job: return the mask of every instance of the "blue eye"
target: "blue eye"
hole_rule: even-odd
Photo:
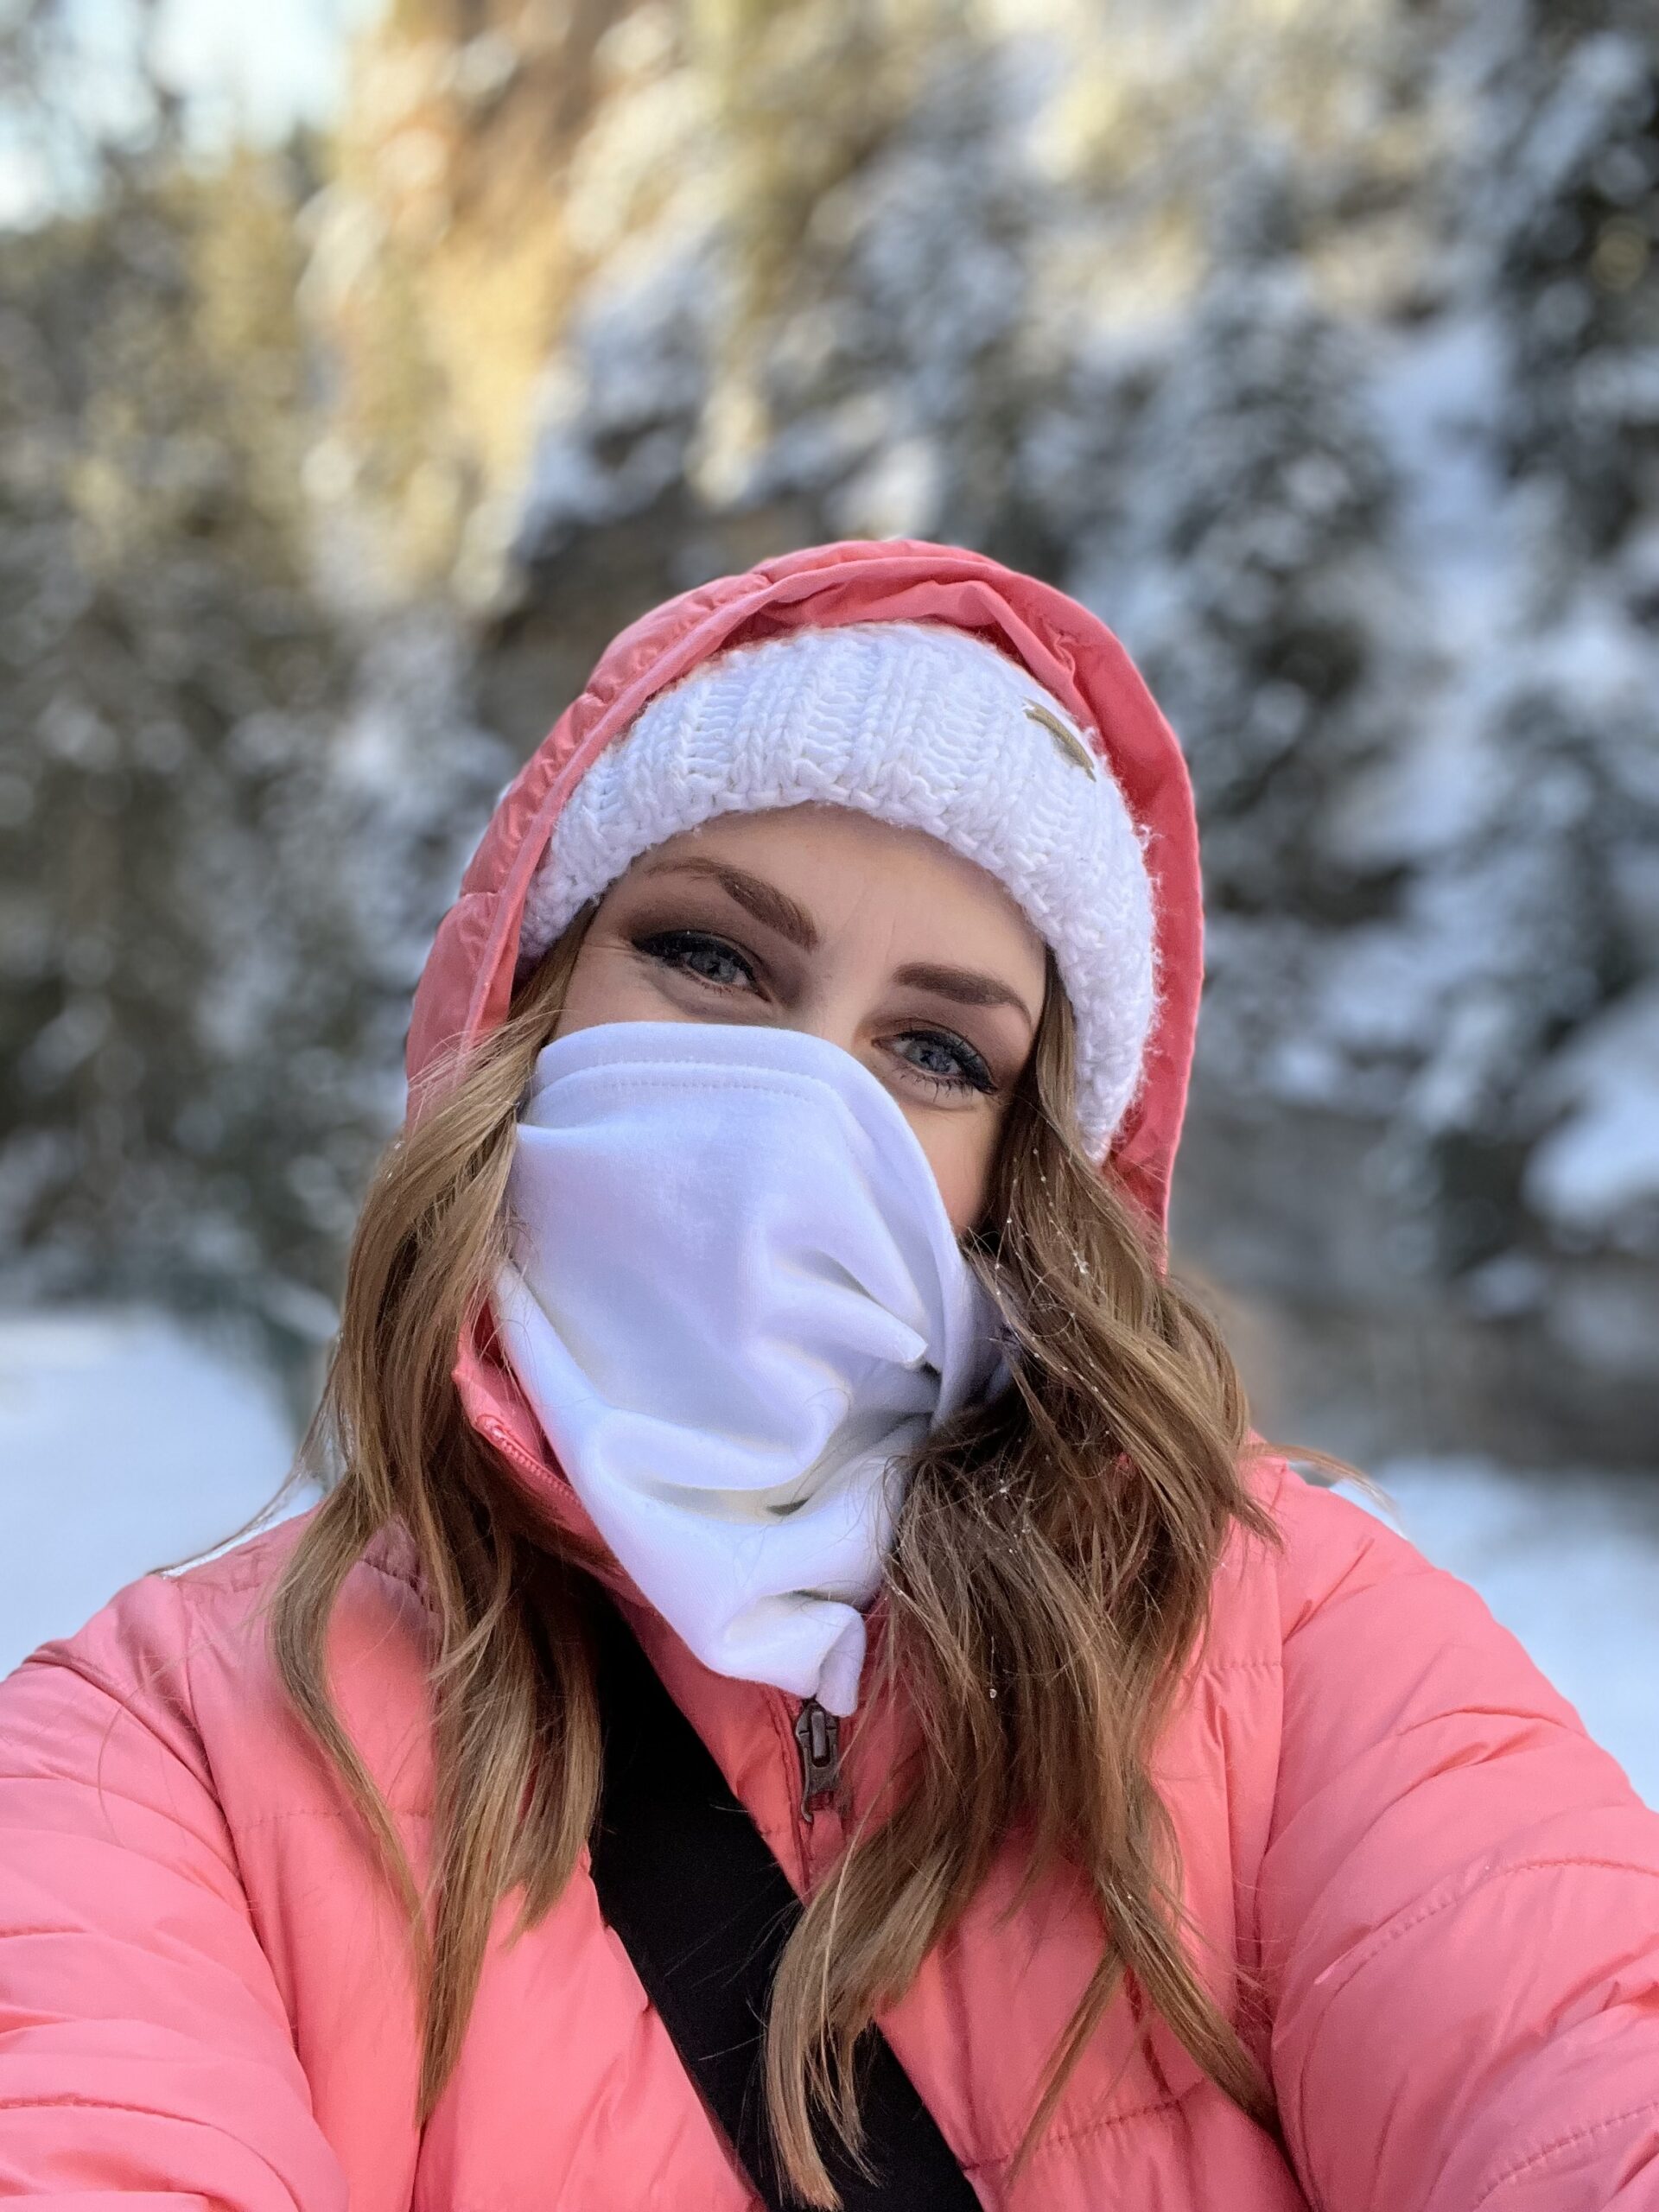
[[[687,930],[675,930],[651,934],[635,940],[635,949],[665,967],[674,969],[714,988],[726,989],[755,983],[755,973],[746,958],[725,940],[707,932]]]
[[[916,1072],[942,1090],[968,1090],[988,1094],[995,1090],[995,1081],[983,1058],[963,1039],[943,1031],[920,1030],[906,1033],[894,1040],[895,1049]]]

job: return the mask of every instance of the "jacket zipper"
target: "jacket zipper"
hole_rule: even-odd
[[[826,1710],[815,1697],[803,1702],[792,1726],[798,1748],[802,1785],[800,1808],[803,1821],[810,1827],[818,1804],[838,1802],[841,1787],[840,1727],[838,1717]],[[500,1450],[527,1471],[540,1477],[546,1472],[498,1421],[487,1419],[479,1427]]]
[[[804,1700],[795,1719],[793,1732],[799,1749],[802,1782],[801,1817],[810,1827],[816,1805],[826,1800],[834,1801],[839,1795],[841,1777],[838,1718],[823,1708],[815,1697]]]

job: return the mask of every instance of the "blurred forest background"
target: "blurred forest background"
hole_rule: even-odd
[[[664,594],[785,547],[842,536],[916,535],[972,544],[1061,584],[1122,634],[1183,736],[1198,791],[1208,868],[1209,985],[1174,1224],[1178,1262],[1209,1280],[1234,1322],[1265,1427],[1358,1456],[1478,1448],[1531,1465],[1659,1464],[1659,25],[1648,0],[396,0],[357,28],[336,111],[280,130],[201,129],[135,7],[119,99],[86,94],[86,1],[12,0],[0,38],[0,173],[22,181],[0,240],[0,1300],[16,1312],[130,1300],[243,1332],[309,1408],[360,1189],[402,1107],[401,1047],[417,966],[494,798],[619,627]]]

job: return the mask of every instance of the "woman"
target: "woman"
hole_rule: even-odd
[[[861,2052],[889,2051],[982,2205],[1256,2212],[1564,2212],[1659,2206],[1659,1822],[1470,1591],[1259,1444],[1224,1345],[1164,1267],[1162,1230],[1200,992],[1200,905],[1191,796],[1177,745],[1110,632],[1061,593],[958,548],[887,541],[815,547],[690,591],[626,630],[502,800],[421,978],[408,1046],[412,1110],[363,1208],[329,1383],[308,1448],[340,1478],[316,1510],[177,1577],[144,1579],[0,1689],[0,2178],[14,2195],[291,2208],[732,2207],[760,2201],[600,1902],[588,1840],[622,1713],[595,1660],[625,1625],[798,1895],[771,1993],[758,2092],[779,2170],[802,2202],[832,2202],[862,2117]]]

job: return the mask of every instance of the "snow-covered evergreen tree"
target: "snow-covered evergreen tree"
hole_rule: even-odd
[[[1400,597],[1382,551],[1391,469],[1365,402],[1363,348],[1319,305],[1296,257],[1293,187],[1272,171],[1234,177],[1213,252],[1213,272],[1152,374],[1115,459],[1129,489],[1119,491],[1115,524],[1093,528],[1071,578],[1135,650],[1187,753],[1205,830],[1208,893],[1218,915],[1302,912],[1315,918],[1345,919],[1353,903],[1352,870],[1333,853],[1325,827],[1334,798],[1379,741],[1374,722],[1375,662],[1396,663],[1385,615]]]
[[[344,612],[318,591],[302,474],[308,439],[305,349],[294,302],[302,256],[281,164],[238,156],[210,179],[168,165],[115,175],[95,204],[0,245],[8,306],[0,325],[0,649],[10,671],[0,715],[0,1288],[10,1300],[145,1298],[253,1331],[280,1359],[306,1360],[330,1333],[342,1251],[374,1151],[398,1118],[398,1050],[417,961],[510,760],[499,741],[470,733],[461,664],[439,624],[387,623],[367,656]]]
[[[1402,452],[1414,482],[1415,555],[1445,669],[1424,734],[1397,746],[1383,778],[1357,791],[1384,819],[1369,833],[1373,862],[1403,864],[1396,927],[1364,935],[1332,963],[1328,1003],[1388,1007],[1417,1029],[1414,1065],[1396,1109],[1393,1148],[1436,1232],[1433,1248],[1442,1267],[1492,1262],[1469,1280],[1471,1298],[1552,1307],[1548,1254],[1659,1250],[1659,1148],[1635,1134],[1627,1095],[1644,1058],[1637,1034],[1659,964],[1659,647],[1652,577],[1659,525],[1659,27],[1648,11],[1617,4],[1546,8],[1516,1],[1469,11],[1444,54],[1445,79],[1461,129],[1440,177],[1446,296],[1427,327],[1395,341],[1394,393],[1423,438]],[[1410,406],[1448,372],[1462,381],[1461,422]],[[1465,512],[1452,518],[1434,472],[1447,470]],[[1409,983],[1367,990],[1368,962]],[[1589,1152],[1599,1157],[1598,1175],[1567,1171]]]
[[[1562,566],[1613,551],[1632,531],[1650,530],[1659,501],[1659,21],[1639,0],[1488,0],[1464,32],[1459,57],[1472,76],[1479,134],[1459,182],[1467,194],[1469,242],[1479,255],[1505,344],[1508,391],[1500,430],[1507,461],[1517,477],[1546,480],[1560,495],[1554,521],[1568,532],[1559,549]]]

